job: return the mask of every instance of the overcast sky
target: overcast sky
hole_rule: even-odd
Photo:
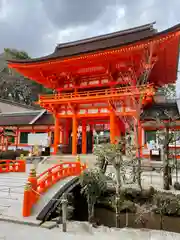
[[[27,51],[31,57],[37,57],[49,54],[53,52],[55,47],[58,43],[76,40],[88,37],[120,30],[156,21],[156,26],[158,30],[163,30],[180,22],[180,0],[96,0],[0,0],[0,53],[5,48],[15,48],[21,50]],[[180,80],[178,85],[180,88]]]
[[[123,29],[155,21],[157,22],[157,27],[160,31],[180,22],[180,0],[98,0],[0,0],[0,52],[6,47],[11,48],[15,48],[27,51],[31,57],[42,56],[51,53],[58,43],[70,41]]]

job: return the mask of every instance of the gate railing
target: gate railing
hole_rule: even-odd
[[[40,95],[39,98],[39,102],[49,100],[47,101],[54,100],[66,100],[79,99],[83,99],[91,97],[91,98],[96,97],[94,98],[101,97],[107,97],[111,96],[112,97],[129,96],[133,95],[134,96],[144,95],[148,94],[153,95],[154,93],[154,89],[152,84],[145,84],[147,85],[133,86],[124,87],[112,89],[104,89],[100,90],[86,91],[74,93],[58,93],[54,94]]]

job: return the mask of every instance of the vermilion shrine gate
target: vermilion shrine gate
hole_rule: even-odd
[[[9,60],[9,67],[13,68],[25,76],[43,85],[48,88],[55,90],[55,94],[40,96],[38,103],[53,114],[55,119],[54,138],[54,153],[56,155],[61,134],[64,143],[68,144],[69,138],[69,131],[72,131],[72,154],[77,154],[77,130],[78,126],[82,125],[82,153],[87,153],[86,128],[87,124],[92,128],[99,124],[110,123],[110,140],[112,143],[125,132],[128,125],[128,119],[133,119],[138,126],[138,131],[142,132],[139,118],[142,108],[151,103],[157,87],[170,83],[174,83],[177,77],[177,73],[179,50],[179,44],[180,24],[163,32],[159,33],[153,27],[153,23],[142,26],[101,36],[73,42],[58,45],[55,50],[51,55],[37,59],[27,60]],[[143,134],[138,134],[140,139]]]

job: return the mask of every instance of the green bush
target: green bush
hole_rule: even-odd
[[[166,215],[171,216],[180,216],[180,197],[179,195],[175,195],[171,193],[162,192],[158,192],[158,193],[154,195],[153,202],[153,203],[155,207],[154,212],[158,214]]]
[[[30,152],[22,149],[18,149],[14,152],[16,152],[16,157],[20,157],[22,155],[27,156],[29,153]]]
[[[179,182],[175,182],[174,185],[174,189],[176,190],[180,190],[180,183]]]
[[[152,201],[153,196],[155,193],[155,189],[152,187],[150,187],[150,188],[146,190],[142,190],[142,192],[140,189],[132,188],[126,188],[122,190],[122,194],[123,194],[125,199],[128,200],[129,200],[136,203],[141,203],[141,204]]]
[[[16,159],[16,155],[15,151],[11,150],[7,150],[9,151],[4,151],[0,153],[0,159],[5,160],[9,160],[7,159],[11,160],[15,160]]]
[[[111,195],[113,196],[103,197],[101,197],[98,202],[98,205],[105,208],[110,210],[115,211],[116,207],[116,200],[115,195]],[[123,212],[127,212],[134,213],[136,212],[136,208],[137,208],[135,203],[131,201],[124,199],[124,197],[123,195],[121,199],[120,200],[120,204],[119,202],[120,207],[120,211]]]
[[[19,150],[19,149],[15,151],[13,150],[9,150],[0,152],[0,159],[5,160],[9,160],[7,159],[12,160],[16,160],[16,158],[21,156],[22,153],[24,156],[28,155],[28,151],[23,150]]]

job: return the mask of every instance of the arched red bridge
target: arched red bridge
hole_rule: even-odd
[[[82,171],[86,169],[86,164],[82,164],[78,161],[76,162],[68,162],[59,164],[52,167],[48,169],[42,173],[38,176],[36,176],[36,172],[35,169],[32,169],[28,178],[28,182],[25,187],[24,193],[23,208],[23,217],[28,217],[32,215],[36,215],[36,217],[39,213],[51,199],[59,189],[74,177],[80,175]],[[44,199],[42,199],[46,196],[44,195],[46,191],[50,192],[49,196]]]
[[[61,197],[62,194],[70,190],[78,180],[78,177],[82,171],[86,168],[85,164],[80,163],[80,161],[74,162],[65,162],[54,166],[49,168],[49,164],[39,164],[37,167],[37,173],[34,168],[32,169],[32,164],[28,164],[23,160],[0,160],[0,210],[1,214],[0,219],[5,219],[9,220],[40,224],[38,220],[46,219],[47,216],[49,216],[49,212],[52,208],[52,204],[54,206],[58,203],[54,199]],[[48,169],[44,171],[42,169]]]

